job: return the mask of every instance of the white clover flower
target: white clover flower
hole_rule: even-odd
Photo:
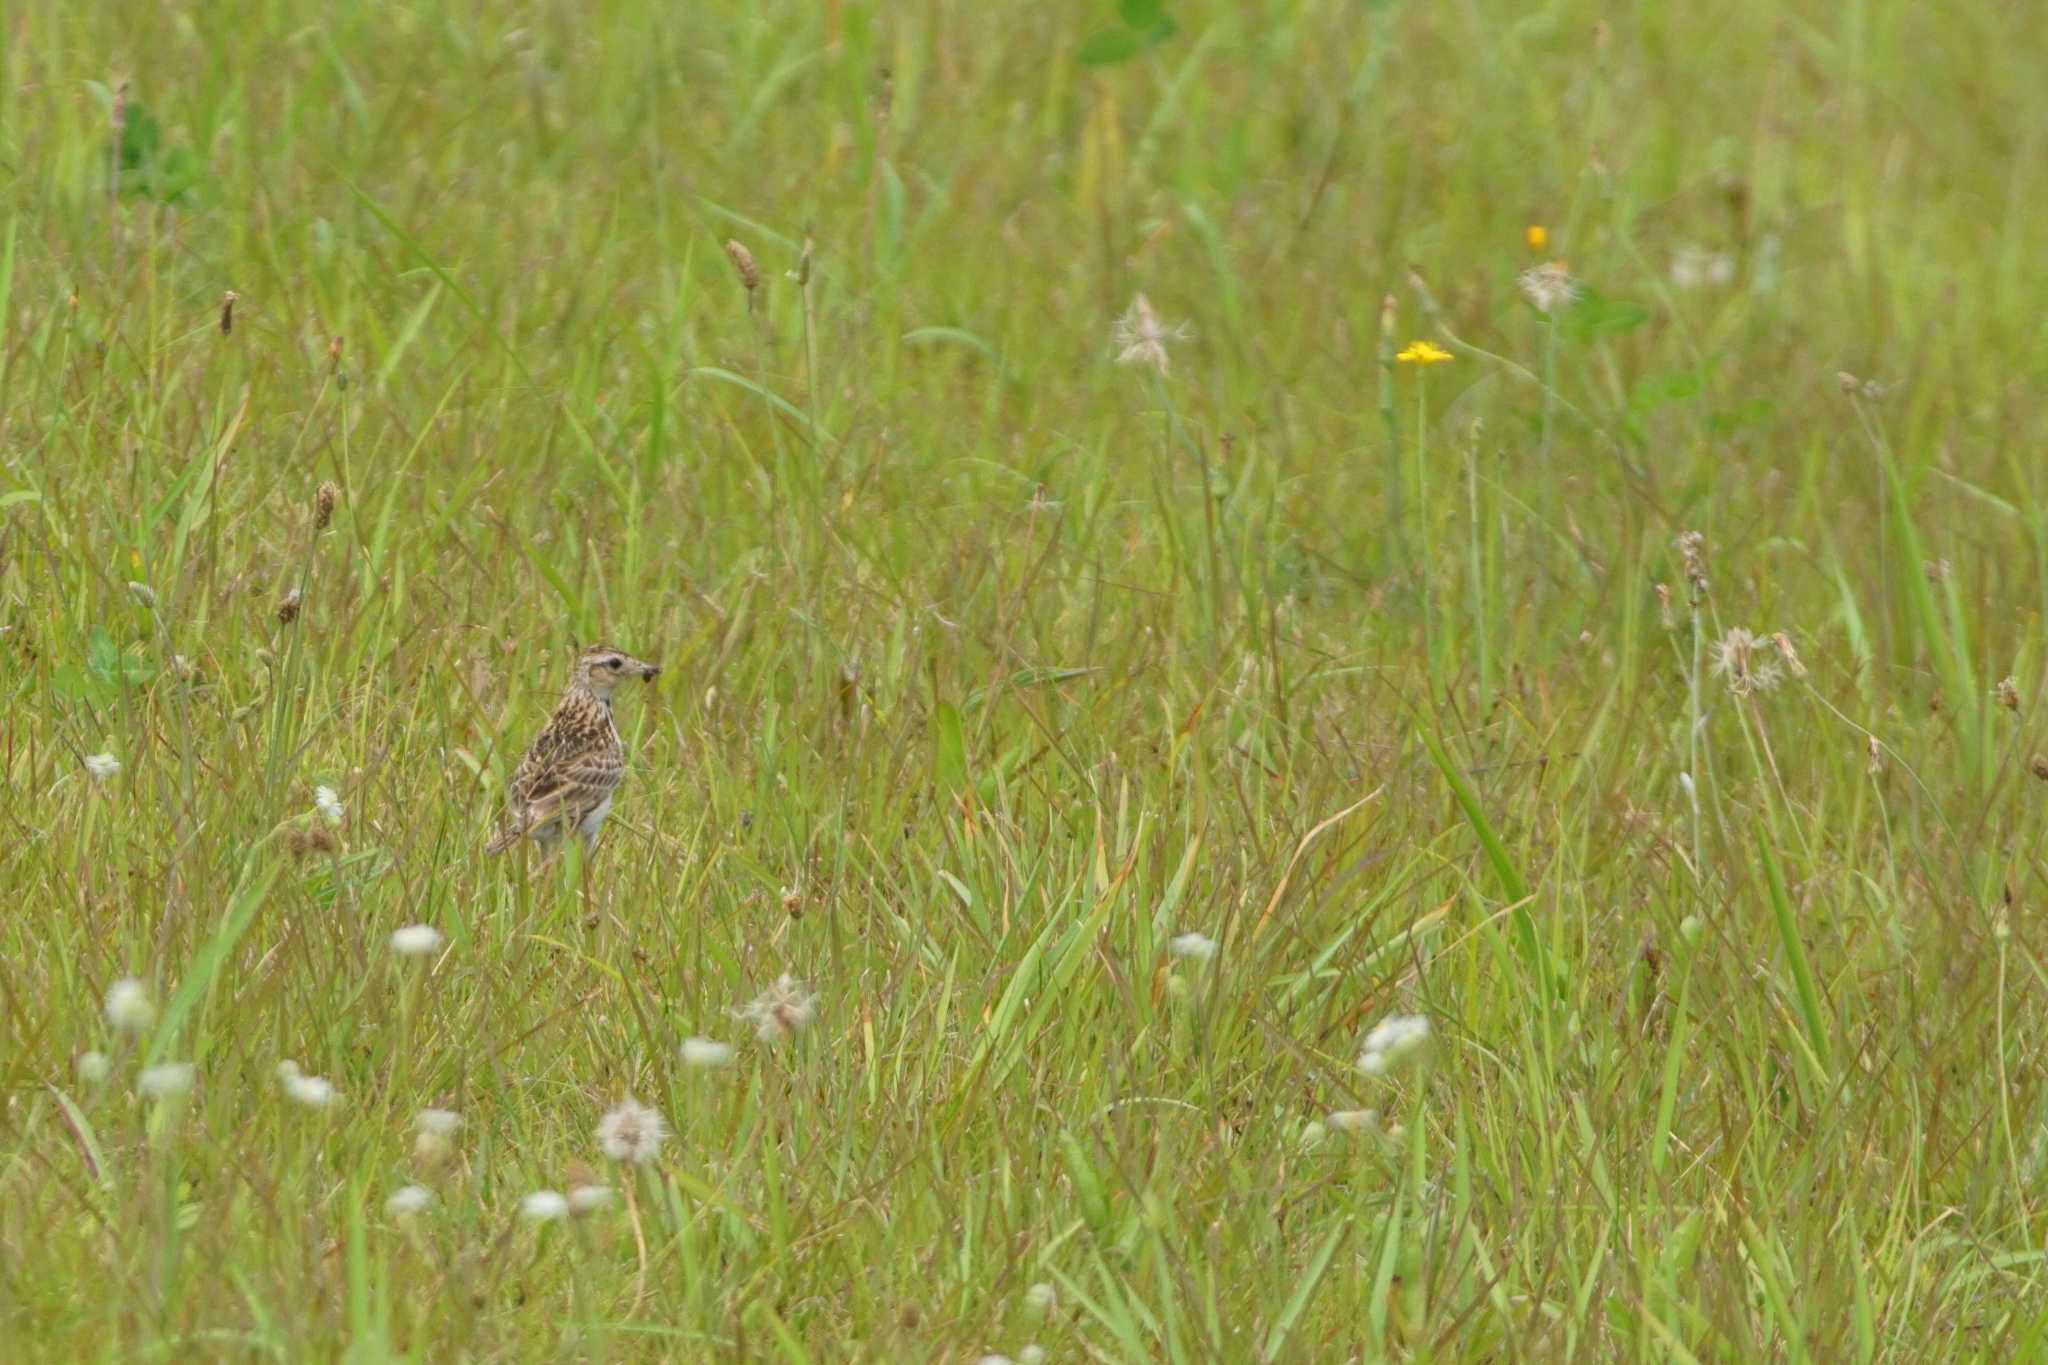
[[[136,1078],[136,1092],[144,1098],[162,1099],[183,1095],[191,1090],[197,1072],[191,1063],[165,1063],[145,1069]]]
[[[110,751],[88,756],[84,759],[84,765],[91,777],[100,782],[106,782],[119,775],[122,770],[122,764]]]
[[[324,785],[316,788],[314,798],[316,810],[330,825],[340,825],[345,819],[345,808],[334,789]]]
[[[417,924],[403,927],[393,932],[390,939],[391,948],[402,957],[421,957],[433,954],[443,946],[445,939],[439,930],[430,925]]]
[[[122,978],[111,985],[105,997],[104,1010],[108,1022],[119,1034],[139,1034],[147,1030],[154,1021],[154,1010],[147,988],[140,980],[133,978]]]
[[[788,973],[783,973],[767,991],[735,1015],[755,1024],[757,1037],[764,1042],[772,1044],[800,1031],[811,1023],[815,1016],[815,995],[804,990],[803,985]]]
[[[628,1097],[603,1116],[596,1130],[596,1139],[603,1153],[613,1161],[646,1164],[654,1159],[667,1135],[665,1122],[659,1113]]]
[[[681,1046],[681,1056],[685,1065],[695,1068],[705,1069],[723,1067],[731,1063],[734,1055],[734,1048],[729,1044],[702,1037],[694,1036],[685,1040]]]
[[[569,1201],[561,1193],[551,1190],[540,1190],[528,1194],[521,1200],[520,1215],[531,1222],[548,1222],[563,1219],[568,1213],[570,1208]]]
[[[1168,946],[1170,955],[1175,958],[1208,961],[1216,955],[1219,946],[1216,941],[1198,932],[1186,932],[1171,939]]]
[[[608,1206],[613,1198],[613,1190],[608,1186],[600,1184],[582,1184],[571,1189],[567,1197],[570,1212],[579,1216],[590,1214]]]
[[[425,1209],[432,1201],[434,1196],[431,1190],[422,1185],[411,1184],[400,1188],[386,1200],[385,1209],[387,1215],[395,1218],[407,1216]]]
[[[77,1076],[83,1082],[90,1085],[98,1085],[104,1083],[111,1073],[111,1062],[105,1053],[95,1050],[88,1050],[77,1057],[74,1064]]]
[[[463,1125],[463,1117],[458,1113],[445,1108],[422,1108],[415,1116],[415,1125],[418,1133],[446,1138],[454,1135]]]
[[[1329,1130],[1344,1132],[1368,1131],[1376,1127],[1378,1119],[1377,1111],[1372,1109],[1334,1111],[1327,1117],[1326,1124]]]

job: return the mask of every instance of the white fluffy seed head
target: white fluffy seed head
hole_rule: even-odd
[[[1191,931],[1174,937],[1169,943],[1169,954],[1176,958],[1207,962],[1217,954],[1218,946],[1216,941],[1198,932]]]
[[[757,1036],[762,1042],[775,1043],[800,1031],[811,1023],[815,1016],[816,995],[805,990],[802,982],[785,972],[760,997],[738,1012],[738,1016],[754,1024]]]
[[[432,1107],[420,1109],[415,1116],[415,1126],[418,1132],[445,1138],[453,1136],[463,1125],[463,1117],[455,1111]]]
[[[1057,1291],[1051,1283],[1039,1282],[1031,1285],[1023,1294],[1023,1304],[1027,1314],[1036,1319],[1048,1318],[1056,1309],[1058,1301]]]
[[[107,1021],[117,1032],[125,1034],[138,1034],[147,1030],[154,1021],[154,1011],[147,987],[136,978],[123,978],[113,983],[106,994],[104,1008]]]
[[[686,1066],[704,1069],[723,1067],[731,1063],[734,1055],[734,1048],[729,1044],[706,1038],[694,1036],[685,1040],[681,1046],[681,1057]]]
[[[345,817],[345,808],[334,789],[324,785],[316,788],[314,799],[316,810],[329,824],[338,825],[342,823]]]
[[[1043,1365],[1047,1358],[1046,1350],[1034,1343],[1021,1348],[1016,1358],[1018,1365]]]
[[[570,1211],[579,1216],[587,1215],[607,1207],[613,1198],[613,1191],[609,1186],[598,1184],[583,1184],[574,1187],[568,1192],[567,1200]]]
[[[1377,1111],[1370,1109],[1334,1111],[1328,1116],[1326,1122],[1327,1129],[1340,1132],[1354,1132],[1371,1130],[1377,1123]]]
[[[1407,1016],[1395,1014],[1389,1016],[1373,1028],[1364,1041],[1357,1067],[1363,1073],[1374,1076],[1385,1074],[1393,1064],[1425,1046],[1430,1036],[1430,1025],[1427,1017],[1419,1015]]]
[[[136,1078],[136,1091],[142,1098],[163,1099],[186,1094],[192,1087],[196,1074],[194,1066],[189,1063],[166,1063],[144,1069]]]
[[[433,1192],[426,1187],[415,1183],[400,1188],[387,1199],[385,1206],[387,1215],[395,1218],[407,1216],[423,1210],[432,1202]]]
[[[568,1214],[570,1206],[567,1198],[560,1193],[552,1190],[539,1190],[528,1194],[521,1200],[520,1213],[523,1218],[535,1222],[546,1222],[560,1220]]]
[[[291,1073],[280,1076],[283,1088],[288,1098],[301,1106],[314,1109],[324,1109],[335,1105],[341,1097],[337,1088],[327,1078],[303,1074],[294,1069]]]
[[[628,1097],[603,1116],[596,1130],[596,1139],[603,1153],[613,1161],[643,1164],[653,1161],[667,1135],[665,1122],[659,1113]]]
[[[121,762],[110,751],[88,756],[84,759],[84,765],[91,777],[100,782],[106,782],[119,775],[122,770]]]
[[[393,932],[390,939],[390,945],[397,954],[404,957],[424,957],[437,952],[446,940],[439,930],[430,925],[416,924],[403,927]]]
[[[76,1073],[79,1079],[86,1084],[97,1085],[105,1082],[111,1073],[111,1062],[105,1053],[95,1050],[88,1050],[77,1057],[74,1064]]]

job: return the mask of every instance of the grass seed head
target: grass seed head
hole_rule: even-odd
[[[340,490],[337,484],[330,480],[321,483],[316,491],[314,503],[314,528],[316,532],[326,530],[331,523],[340,500]]]
[[[759,288],[761,281],[759,269],[754,256],[748,248],[737,240],[729,239],[724,245],[724,250],[744,288],[750,296]]]

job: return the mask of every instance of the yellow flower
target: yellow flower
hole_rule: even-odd
[[[1398,362],[1426,366],[1449,362],[1455,358],[1452,354],[1426,340],[1417,340],[1412,342],[1395,357]]]
[[[1542,251],[1548,246],[1549,236],[1547,229],[1539,224],[1531,224],[1525,230],[1525,241],[1529,249],[1533,251]]]

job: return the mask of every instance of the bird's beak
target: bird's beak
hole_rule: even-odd
[[[650,682],[661,674],[662,670],[661,665],[644,663],[641,666],[641,672],[644,679]]]

